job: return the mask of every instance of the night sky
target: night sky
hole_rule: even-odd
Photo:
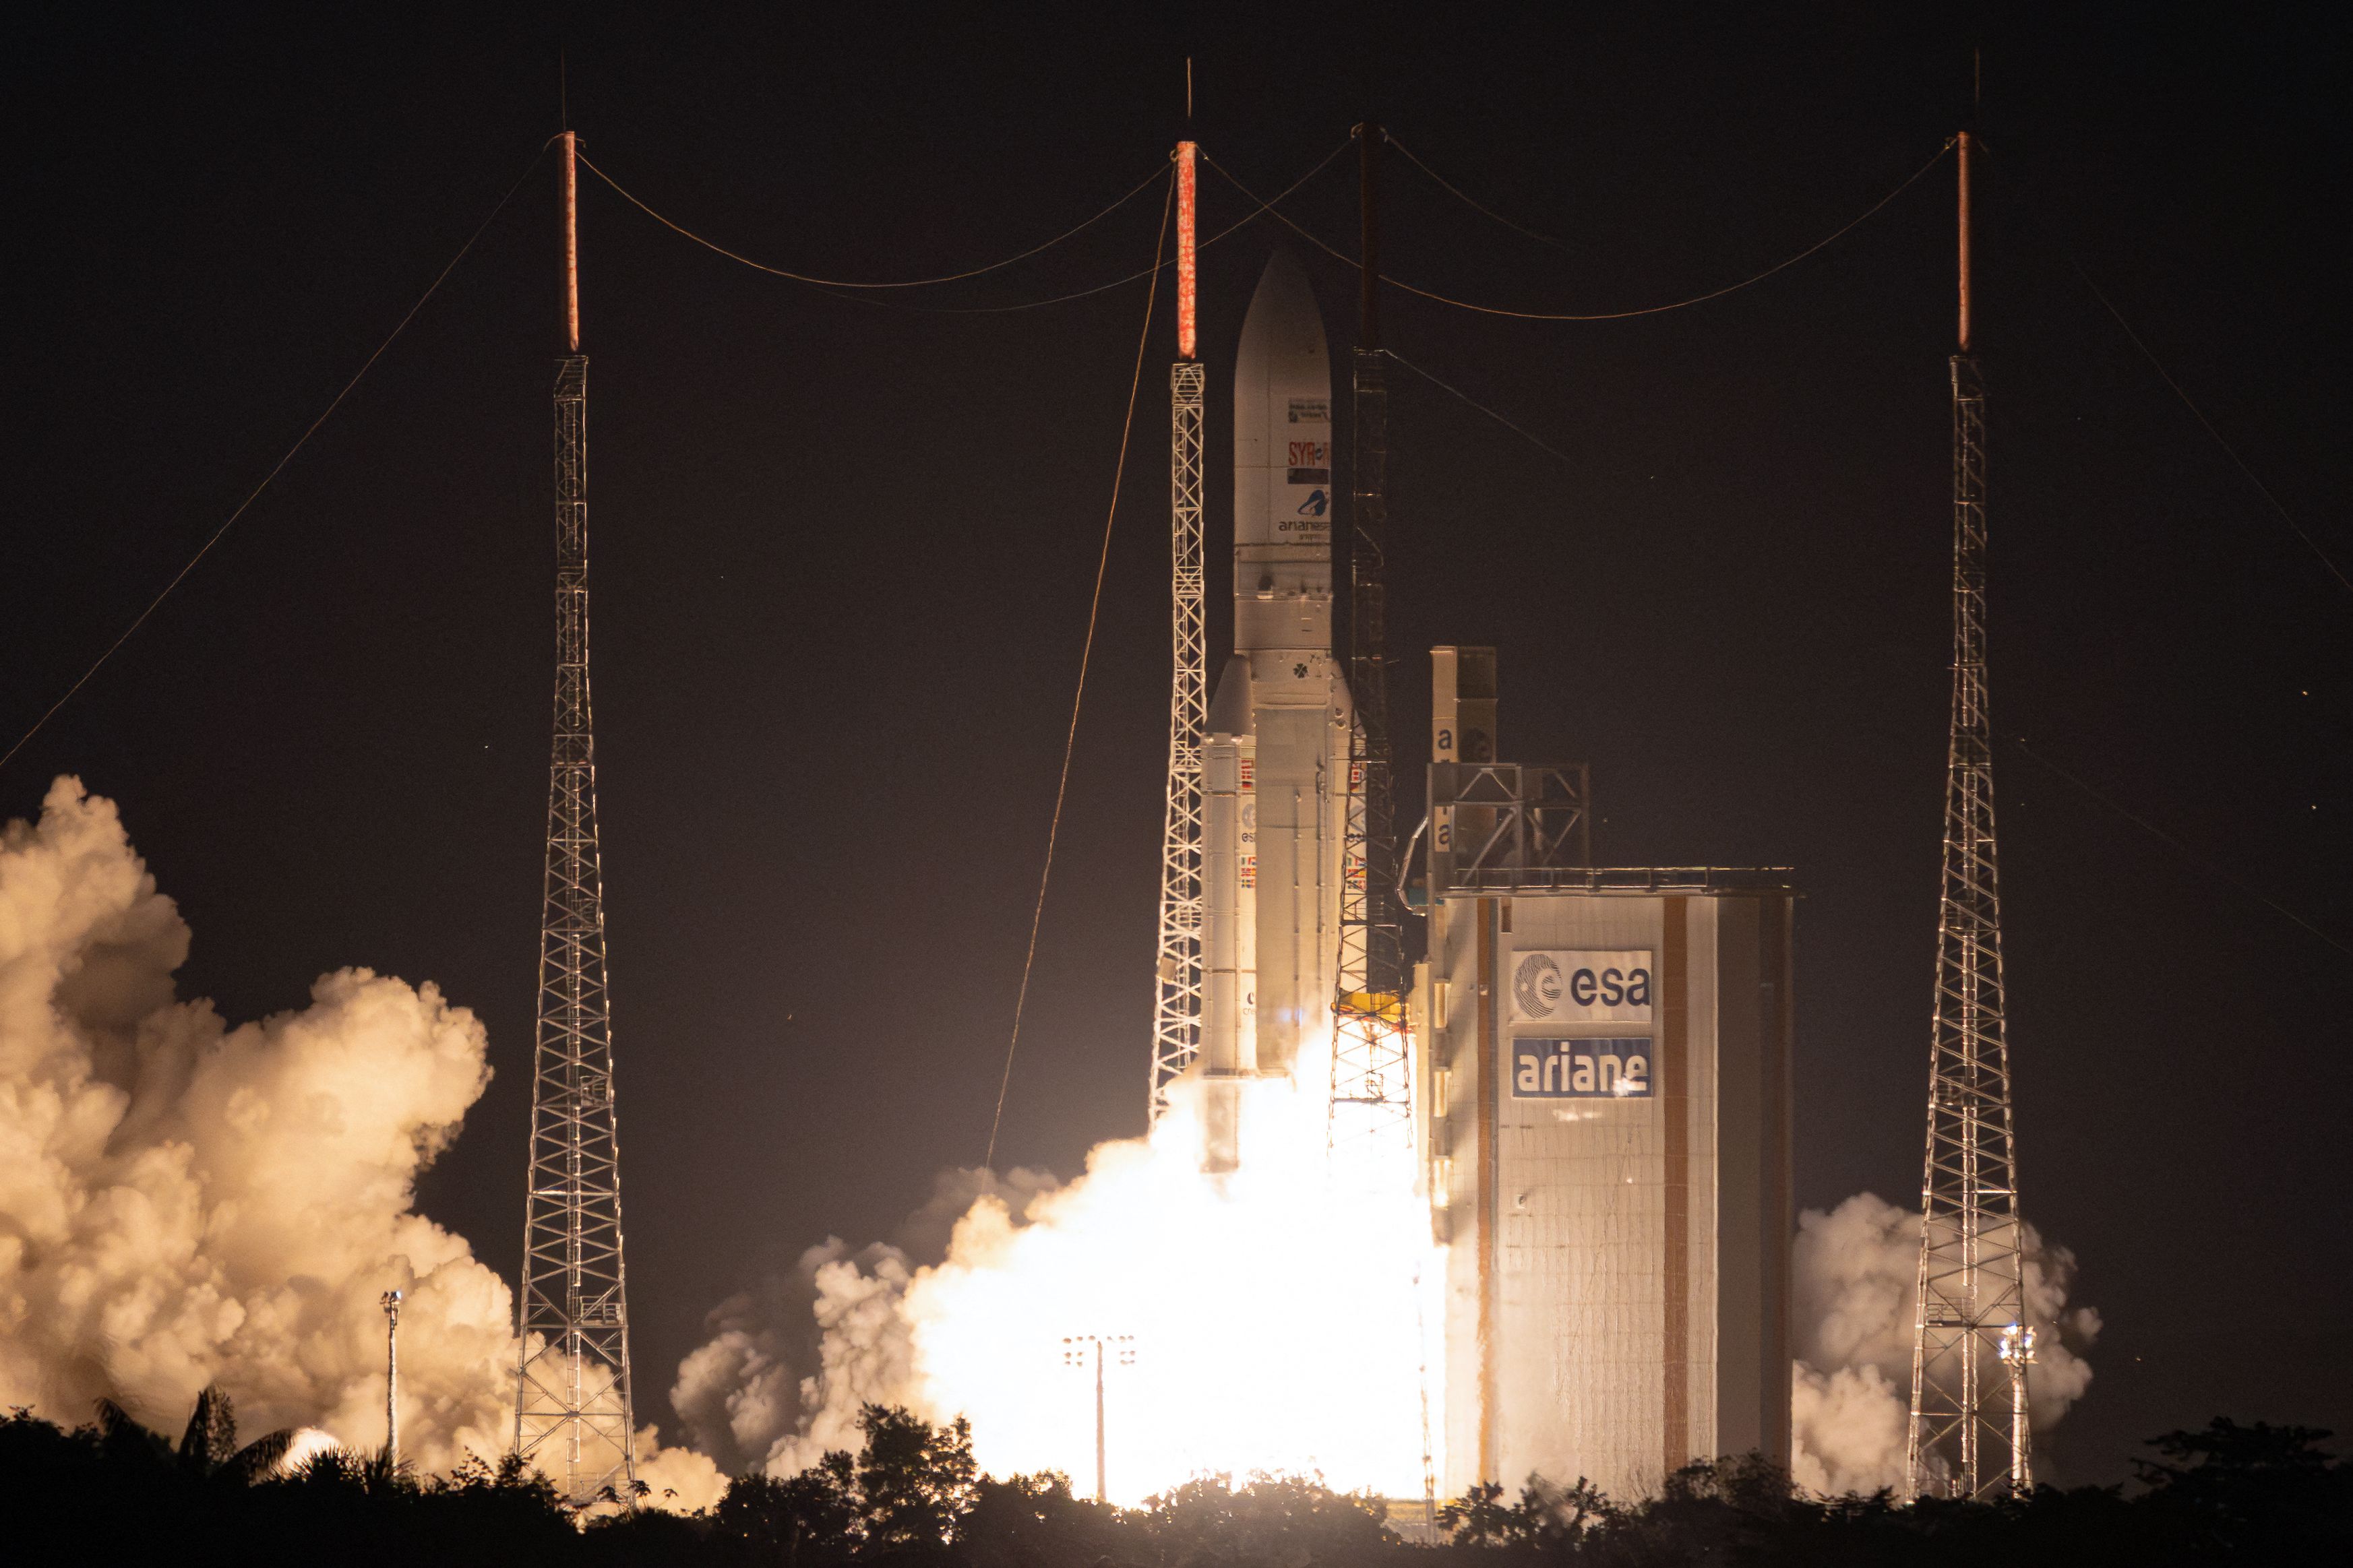
[[[2075,272],[2113,301],[2321,548],[2353,572],[2340,215],[2348,29],[2321,9],[2108,6],[2024,23],[1969,7],[1725,8],[1637,25],[1461,9],[73,14],[19,18],[5,68],[10,374],[0,743],[14,742],[170,578],[360,364],[558,128],[558,37],[588,156],[665,213],[790,268],[863,280],[962,271],[1038,242],[1159,167],[1182,129],[1184,58],[1195,58],[1196,133],[1262,195],[1332,153],[1366,114],[1539,246],[1391,161],[1386,268],[1451,294],[1538,310],[1609,311],[1736,282],[1815,243],[1926,163],[1971,118],[1971,48],[1983,49],[1980,350],[1991,395],[1992,668],[2013,1045],[2026,1205],[2105,1316],[2095,1383],[2041,1446],[2047,1478],[2108,1480],[2147,1435],[2222,1415],[2353,1428],[2347,1331],[2353,596],[2192,419]],[[666,1394],[704,1312],[829,1233],[860,1243],[892,1233],[946,1164],[977,1164],[1003,1061],[1135,351],[1141,283],[1026,311],[977,311],[1102,284],[1150,263],[1155,191],[1069,245],[968,285],[853,300],[742,268],[660,227],[583,175],[584,346],[589,355],[596,713],[638,1407],[673,1431]],[[1824,252],[1755,288],[1686,310],[1590,325],[1472,315],[1386,297],[1395,350],[1559,448],[1550,455],[1404,371],[1392,373],[1393,688],[1408,795],[1425,759],[1432,643],[1501,650],[1503,755],[1593,765],[1606,863],[1790,865],[1799,919],[1798,1195],[1917,1202],[1948,679],[1951,163]],[[549,391],[560,340],[557,166],[552,153],[359,389],[152,620],[0,775],[0,816],[70,771],[121,804],[133,838],[195,932],[184,985],[237,1020],[301,1005],[318,973],[343,964],[432,981],[487,1020],[498,1075],[425,1184],[425,1208],[512,1279],[521,1219],[551,682]],[[1161,295],[1000,1158],[1066,1174],[1143,1122],[1166,698],[1166,377],[1174,328]],[[1229,647],[1231,356],[1241,309],[1281,229],[1264,218],[1204,254],[1212,645]],[[1353,253],[1349,160],[1284,209]],[[1344,366],[1354,271],[1302,245]],[[1205,171],[1212,229],[1250,210]]]

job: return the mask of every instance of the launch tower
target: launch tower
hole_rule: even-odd
[[[608,1489],[626,1501],[633,1494],[634,1459],[618,1169],[589,678],[588,573],[586,497],[586,357],[578,350],[575,140],[563,134],[568,354],[560,363],[554,393],[557,654],[526,1224],[517,1328],[520,1343],[515,1448],[575,1503],[586,1504]]]
[[[1970,342],[1969,135],[1959,136],[1959,317],[1957,352],[1949,359],[1953,400],[1955,500],[1953,683],[1938,951],[1924,1177],[1922,1232],[1905,1481],[1906,1495],[1988,1500],[2032,1488],[2024,1396],[2033,1334],[2023,1320],[2023,1230],[2018,1201],[1999,912],[1990,729],[1986,676],[1984,391]]]
[[[1385,580],[1387,519],[1387,398],[1378,329],[1377,171],[1383,132],[1369,121],[1356,129],[1360,161],[1360,324],[1354,361],[1351,592],[1346,676],[1354,704],[1339,925],[1339,952],[1329,1090],[1328,1144],[1335,1152],[1361,1141],[1409,1152],[1413,1136],[1410,1044],[1405,1030],[1402,928],[1397,904],[1391,752],[1388,723]]]
[[[1188,140],[1176,148],[1178,358],[1171,370],[1172,627],[1173,671],[1153,1050],[1148,1112],[1155,1121],[1167,1109],[1167,1086],[1189,1066],[1199,1050],[1202,999],[1202,746],[1207,710],[1205,656],[1202,441],[1205,369],[1197,357],[1197,146]]]

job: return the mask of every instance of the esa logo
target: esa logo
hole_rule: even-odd
[[[1558,963],[1548,953],[1535,952],[1524,956],[1517,967],[1514,983],[1514,996],[1523,1016],[1540,1018],[1549,1016],[1563,996],[1563,980]]]
[[[1648,1021],[1651,1016],[1652,969],[1649,952],[1595,952],[1551,950],[1521,952],[1514,966],[1511,989],[1518,1018],[1527,1021]]]

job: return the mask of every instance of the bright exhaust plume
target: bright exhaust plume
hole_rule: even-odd
[[[898,1248],[814,1248],[802,1266],[818,1331],[816,1370],[792,1387],[788,1335],[759,1321],[788,1319],[794,1302],[776,1301],[765,1315],[742,1299],[715,1316],[718,1334],[683,1365],[673,1399],[706,1446],[780,1475],[802,1469],[828,1448],[854,1447],[856,1411],[864,1401],[903,1404],[934,1419],[970,1417],[977,1461],[994,1474],[1060,1469],[1082,1496],[1094,1488],[1095,1385],[1091,1349],[1067,1365],[1066,1336],[1132,1336],[1134,1364],[1105,1357],[1106,1492],[1129,1506],[1200,1474],[1308,1473],[1336,1488],[1413,1500],[1424,1495],[1425,1431],[1434,1442],[1443,1406],[1437,1349],[1442,1275],[1409,1149],[1332,1163],[1325,1153],[1324,1062],[1302,1058],[1296,1079],[1255,1079],[1244,1088],[1241,1168],[1225,1175],[1204,1174],[1197,1096],[1182,1082],[1149,1138],[1099,1144],[1079,1181],[1041,1191],[1035,1176],[943,1184],[947,1194],[976,1190],[936,1263],[914,1267]]]

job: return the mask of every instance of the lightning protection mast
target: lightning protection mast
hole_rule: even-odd
[[[2030,1436],[2023,1415],[2025,1376],[2033,1338],[2024,1321],[2022,1222],[2018,1199],[1998,897],[1995,817],[1986,668],[1984,392],[1971,342],[1969,135],[1959,136],[1959,308],[1957,352],[1949,360],[1955,418],[1954,671],[1936,983],[1923,1192],[1923,1216],[1905,1481],[1906,1496],[1986,1500],[2031,1489]]]
[[[1171,370],[1172,624],[1173,668],[1153,1051],[1148,1110],[1154,1121],[1166,1110],[1168,1085],[1184,1072],[1199,1050],[1202,999],[1203,851],[1202,747],[1206,722],[1202,451],[1204,368],[1197,358],[1197,146],[1188,140],[1176,148],[1178,358]]]
[[[624,1286],[623,1243],[589,677],[589,605],[586,489],[586,356],[579,353],[575,136],[562,134],[568,355],[560,362],[554,392],[557,655],[524,1256],[518,1307],[519,1364],[515,1448],[577,1506],[607,1493],[627,1501],[634,1496],[633,1422]]]
[[[1360,165],[1360,325],[1354,362],[1351,592],[1347,668],[1356,717],[1352,732],[1327,1123],[1327,1147],[1335,1152],[1354,1144],[1409,1148],[1412,1131],[1409,1043],[1404,1029],[1402,929],[1396,903],[1391,760],[1386,684],[1387,400],[1378,329],[1377,171],[1384,132],[1369,121],[1356,128]]]

